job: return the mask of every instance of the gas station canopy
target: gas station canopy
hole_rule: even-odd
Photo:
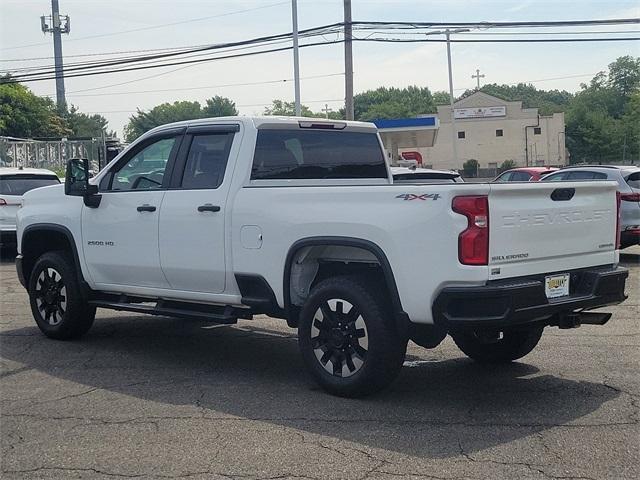
[[[439,119],[434,115],[414,118],[390,119],[373,120],[373,123],[377,126],[385,148],[395,153],[399,149],[432,147],[436,139],[439,126]]]

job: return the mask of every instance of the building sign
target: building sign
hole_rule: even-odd
[[[506,106],[498,106],[494,107],[485,107],[463,108],[458,108],[454,109],[454,118],[457,119],[480,118],[495,117],[502,117],[506,116]]]

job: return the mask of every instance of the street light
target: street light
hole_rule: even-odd
[[[452,139],[453,157],[454,163],[457,167],[458,158],[457,151],[457,135],[454,110],[454,95],[452,71],[451,51],[450,42],[450,34],[461,33],[472,31],[469,29],[447,29],[443,31],[429,32],[429,34],[445,34],[446,38],[447,48],[448,70],[450,101],[451,117]]]

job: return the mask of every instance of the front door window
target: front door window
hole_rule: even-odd
[[[110,190],[117,191],[146,190],[158,189],[162,187],[167,163],[176,144],[176,137],[171,137],[158,140],[145,147],[137,153],[121,166],[118,170],[114,171]]]

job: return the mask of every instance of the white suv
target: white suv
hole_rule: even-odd
[[[33,189],[45,186],[60,184],[60,181],[55,173],[49,170],[42,169],[24,168],[0,168],[0,245],[16,243],[16,217],[17,211],[22,202],[22,196],[27,192]]]
[[[545,176],[540,181],[545,182],[568,181],[592,181],[596,180],[609,181],[616,181],[618,185],[618,191],[620,195],[620,248],[626,248],[630,246],[640,244],[640,166],[577,166],[563,169]]]

